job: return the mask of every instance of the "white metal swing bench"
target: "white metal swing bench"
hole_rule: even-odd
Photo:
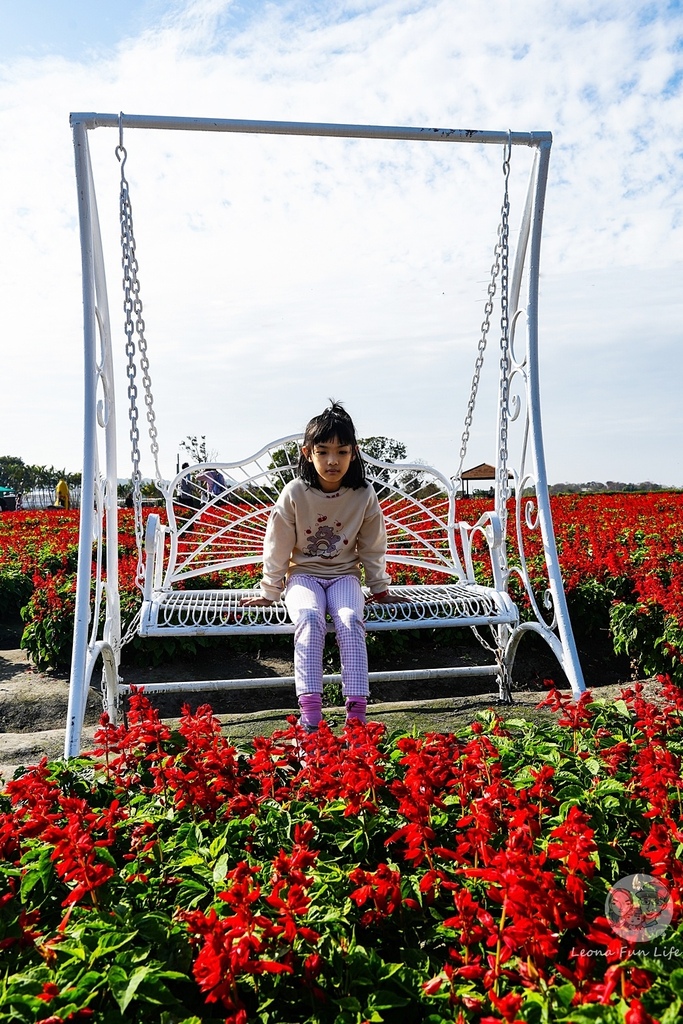
[[[174,480],[167,494],[167,526],[154,514],[147,520],[145,577],[139,633],[146,636],[293,633],[293,627],[283,602],[264,607],[244,606],[244,600],[255,595],[254,589],[187,587],[209,575],[261,562],[266,525],[276,497],[296,469],[299,437],[289,436],[273,443],[245,462],[200,464],[184,469]],[[455,521],[455,490],[452,482],[427,466],[383,463],[365,454],[366,474],[382,505],[388,536],[388,562],[442,577],[439,582],[392,586],[393,604],[369,604],[366,608],[366,628],[372,630],[448,626],[516,625],[519,612],[505,591],[501,567],[502,531],[494,513],[487,513],[473,526]],[[478,533],[487,539],[495,579],[494,586],[482,586],[476,581],[471,544]],[[288,459],[275,459],[277,453],[288,453]],[[225,481],[216,487],[214,473]]]
[[[162,478],[127,180],[124,173],[123,128],[196,130],[496,144],[503,147],[504,194],[490,283],[456,474],[451,479],[424,465],[381,462],[364,453],[368,479],[378,492],[388,530],[388,561],[419,577],[408,585],[392,585],[393,603],[366,606],[366,629],[375,630],[471,626],[491,654],[484,665],[371,673],[371,679],[420,679],[481,674],[497,676],[500,700],[509,700],[511,674],[518,643],[529,630],[545,638],[566,673],[575,697],[585,688],[566,606],[552,526],[540,421],[537,302],[541,225],[551,137],[549,133],[486,132],[72,113],[83,260],[85,359],[85,438],[77,596],[65,757],[78,754],[87,692],[96,662],[103,660],[103,704],[114,717],[123,687],[118,674],[121,647],[132,636],[221,636],[293,632],[283,602],[266,607],[244,606],[255,589],[230,586],[235,574],[261,561],[266,524],[275,499],[296,468],[300,438],[295,434],[274,441],[249,458],[233,463],[202,463],[186,467],[169,482]],[[116,456],[113,362],[103,258],[87,133],[98,126],[119,129],[117,156],[121,163],[121,216],[135,516],[138,545],[138,581],[143,595],[139,616],[122,638],[118,581],[117,544],[104,541],[117,537]],[[500,293],[500,366],[495,505],[473,524],[459,518],[456,505],[497,288]],[[166,521],[152,513],[143,528],[136,374],[137,348],[157,484],[166,499]],[[509,260],[509,177],[512,146],[531,146],[535,152],[514,261]],[[526,570],[524,528],[541,532],[548,573],[542,613]],[[271,678],[158,684],[148,690],[158,691],[289,685],[293,680]],[[527,257],[526,343],[521,357],[515,354],[514,334],[522,313],[519,302]],[[511,573],[522,581],[531,614],[524,622],[508,591]],[[521,420],[521,444],[516,466],[508,465],[510,425]],[[98,432],[104,434],[105,470],[99,470]],[[514,522],[508,531],[510,478],[514,492]],[[98,628],[101,605],[105,608],[102,635]],[[94,597],[92,539],[95,543]],[[490,642],[480,633],[489,628]]]

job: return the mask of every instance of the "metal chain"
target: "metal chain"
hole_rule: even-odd
[[[492,265],[478,348],[461,441],[459,466],[455,477],[456,489],[461,481],[464,463],[466,457],[480,380],[480,375],[484,360],[497,286],[497,280],[503,265],[505,276],[506,311],[507,317],[507,289],[509,222],[509,195],[510,145],[509,140],[505,150],[503,166],[505,186],[503,203],[501,209],[501,220],[498,227],[496,244],[494,248],[494,260]]]
[[[488,642],[475,625],[471,627],[472,632],[479,643],[484,649],[493,654],[498,658],[498,647]]]
[[[157,486],[163,483],[160,472],[158,458],[159,449],[147,348],[136,253],[129,185],[125,175],[126,150],[123,145],[122,114],[119,120],[119,141],[115,153],[121,165],[120,217],[124,302],[129,410],[135,531],[138,558],[136,574],[136,584],[142,591],[144,583],[143,531],[139,435],[138,387],[136,381],[136,336],[139,353],[151,451],[154,462]]]
[[[112,645],[113,649],[117,653],[137,636],[138,628],[141,617],[142,608],[140,607],[136,612],[134,616],[129,623],[124,635],[122,636],[120,640]]]
[[[476,626],[470,627],[475,637],[481,646],[495,657],[496,664],[502,681],[502,688],[505,694],[503,698],[505,703],[512,702],[510,690],[512,683],[509,670],[505,663],[505,652],[503,647],[498,643],[498,639],[493,643],[489,643]],[[495,627],[491,626],[489,628],[493,635]]]
[[[131,253],[130,238],[132,233],[130,204],[127,183],[124,170],[126,155],[125,148],[120,144],[115,151],[121,163],[120,213],[123,280],[126,345],[128,388],[132,473],[134,519],[137,554],[136,584],[141,590],[143,585],[143,549],[142,536],[143,532],[142,511],[139,436],[135,353],[136,349],[134,335],[135,325],[133,319],[135,269],[132,265],[135,253]]]
[[[509,486],[507,462],[508,456],[509,395],[510,373],[509,287],[509,184],[511,148],[510,133],[504,150],[503,169],[505,180],[504,199],[501,214],[501,284],[500,301],[501,305],[500,370],[500,388],[499,485],[500,500],[499,509],[501,514],[503,529],[505,529],[506,505],[509,494]]]

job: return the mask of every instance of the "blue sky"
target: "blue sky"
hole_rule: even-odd
[[[98,0],[88,3],[77,0],[1,0],[0,11],[2,30],[0,34],[0,61],[11,61],[21,56],[36,58],[52,55],[57,55],[74,60],[88,59],[94,52],[113,48],[129,35],[140,31],[162,14],[167,4],[153,0],[147,2],[122,4],[116,0]]]
[[[71,110],[550,131],[554,137],[541,257],[541,368],[544,429],[549,480],[645,480],[683,486],[681,379],[683,356],[683,118],[683,6],[679,3],[560,0],[395,0],[236,2],[225,0],[148,0],[138,3],[0,0],[0,154],[3,182],[0,215],[5,270],[0,277],[5,384],[0,419],[0,453],[77,470],[81,460],[81,308],[76,196],[68,115]],[[363,435],[388,434],[406,441],[410,454],[448,473],[455,471],[500,202],[499,154],[478,148],[130,132],[127,141],[164,472],[173,472],[179,441],[189,433],[202,433],[223,460],[238,459],[273,438],[299,429],[331,396],[344,400]],[[107,263],[112,323],[121,332],[115,133],[99,128],[91,137]],[[484,383],[468,463],[494,460],[495,395]],[[513,226],[528,172],[528,152],[514,151]],[[119,352],[120,476],[126,476],[125,376]]]

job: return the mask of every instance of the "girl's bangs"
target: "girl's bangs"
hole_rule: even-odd
[[[329,424],[321,425],[313,435],[310,441],[311,446],[329,443],[336,441],[340,446],[349,446],[353,447],[357,444],[353,429],[346,423],[340,422],[336,424]]]

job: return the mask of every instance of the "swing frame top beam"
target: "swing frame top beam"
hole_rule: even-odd
[[[92,112],[80,112],[70,114],[70,127],[81,126],[87,130],[103,127],[193,131],[203,131],[324,137],[383,139],[392,140],[447,142],[500,145],[508,143],[514,146],[550,147],[553,135],[547,131],[519,132],[437,128],[357,125],[326,123],[274,121],[235,119],[179,117],[151,115],[104,114]]]

